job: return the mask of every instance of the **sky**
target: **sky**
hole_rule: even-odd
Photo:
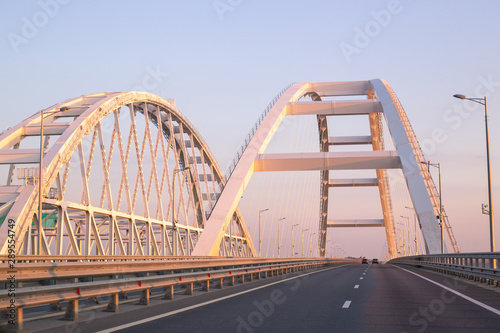
[[[462,252],[489,251],[488,216],[481,214],[481,204],[488,201],[485,150],[484,109],[481,105],[452,98],[455,93],[488,98],[494,209],[500,206],[500,114],[499,19],[500,3],[496,1],[258,1],[238,0],[162,1],[88,1],[66,0],[0,1],[0,131],[55,103],[80,95],[105,91],[145,90],[167,98],[175,98],[178,107],[200,132],[223,168],[228,164],[253,124],[271,99],[289,83],[300,81],[347,81],[383,78],[392,86],[404,107],[428,160],[442,165],[443,201]],[[351,255],[378,256],[382,243],[366,249],[345,240],[343,247]],[[371,231],[363,230],[359,234],[368,237]]]

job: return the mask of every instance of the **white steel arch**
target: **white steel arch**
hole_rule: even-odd
[[[68,255],[122,255],[139,256],[190,255],[206,225],[206,214],[224,186],[225,177],[201,135],[175,106],[175,101],[168,101],[147,92],[119,92],[87,95],[67,100],[44,110],[43,155],[43,212],[40,218],[37,208],[39,198],[37,170],[40,150],[26,144],[30,138],[41,141],[40,112],[0,134],[0,165],[9,170],[0,189],[0,254],[8,253],[8,237],[15,239],[16,253],[23,254]],[[254,256],[255,250],[239,211],[235,208],[230,219],[231,226],[219,241],[217,255]]]
[[[259,121],[259,125],[245,143],[245,147],[238,154],[224,189],[212,210],[205,229],[193,253],[197,255],[216,255],[219,250],[219,245],[228,227],[230,219],[253,173],[262,171],[309,170],[321,170],[319,241],[319,249],[322,256],[326,255],[326,231],[327,227],[350,226],[385,226],[390,256],[397,256],[395,233],[386,169],[402,169],[421,228],[427,253],[439,253],[441,244],[439,222],[436,218],[439,213],[439,203],[435,186],[426,168],[420,163],[424,158],[414,133],[403,109],[392,89],[384,80],[377,79],[367,81],[313,83],[309,82],[298,82],[286,89]],[[332,186],[378,186],[382,205],[383,219],[375,220],[328,221],[328,189]],[[318,133],[320,140],[319,153],[282,154],[264,154],[265,149],[285,117],[295,115],[316,115],[318,120]],[[364,137],[329,137],[326,117],[337,115],[356,115],[358,114],[369,115],[371,134]],[[372,179],[334,180],[329,179],[329,170],[351,170],[354,169],[376,169],[378,178]],[[371,144],[374,151],[366,152],[338,153],[329,152],[329,146],[335,144]],[[381,122],[384,117],[395,145],[396,151],[385,151]],[[325,97],[363,95],[367,99],[359,100],[324,100]],[[445,229],[448,233],[454,252],[459,251],[451,229],[445,214]],[[304,96],[310,97],[312,101],[298,102]]]

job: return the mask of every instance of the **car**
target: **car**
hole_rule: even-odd
[[[372,259],[372,264],[379,264],[379,260],[375,258],[376,259]]]
[[[368,260],[365,258],[362,259],[362,264],[368,264]]]

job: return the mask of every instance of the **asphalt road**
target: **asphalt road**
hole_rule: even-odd
[[[120,313],[108,314],[97,311],[81,314],[82,320],[50,328],[51,332],[216,332],[236,332],[241,333],[264,332],[500,332],[500,292],[445,276],[418,269],[388,265],[347,265],[341,267],[325,268],[266,279],[210,292],[199,292],[194,296],[182,296],[173,301],[153,300],[151,306],[123,305]],[[26,328],[31,330],[28,322]]]

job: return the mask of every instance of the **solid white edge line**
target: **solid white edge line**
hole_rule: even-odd
[[[350,300],[346,300],[342,307],[343,308],[349,308],[349,307],[351,303],[351,302]]]
[[[172,311],[144,319],[103,330],[96,332],[97,333],[109,333],[124,329],[142,324],[170,316],[200,307],[214,303],[231,298],[254,291],[291,280],[299,278],[305,276],[322,272],[328,270],[339,268],[345,265],[338,266],[329,268],[304,274],[275,282],[237,293],[201,303],[183,308]]]
[[[415,275],[423,279],[441,287],[457,295],[458,296],[463,298],[481,307],[494,313],[495,314],[500,316],[500,310],[498,310],[492,307],[481,302],[461,293],[443,285],[425,277],[413,272],[403,268],[393,265],[391,265],[397,268],[405,271]]]

